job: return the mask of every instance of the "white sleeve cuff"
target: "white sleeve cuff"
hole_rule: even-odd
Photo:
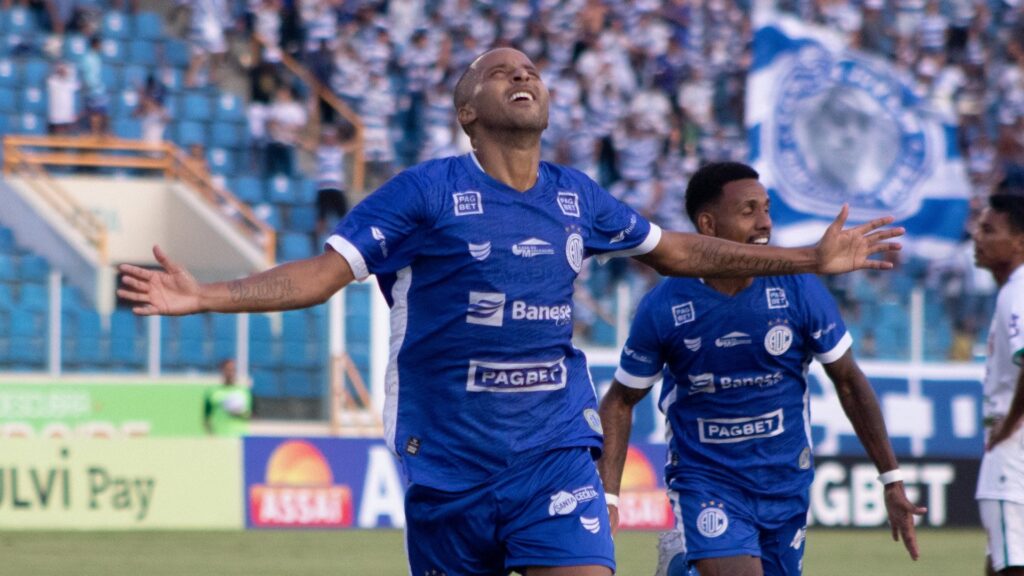
[[[840,359],[852,345],[853,342],[852,337],[848,331],[844,333],[844,334],[833,348],[825,353],[815,354],[816,359],[823,364],[830,364]]]
[[[652,387],[656,382],[662,378],[661,373],[646,377],[641,377],[635,376],[627,372],[621,366],[616,369],[614,376],[615,380],[630,388],[637,389],[647,389]]]
[[[662,234],[662,229],[654,223],[650,223],[650,229],[648,234],[644,241],[636,247],[624,250],[604,253],[596,257],[599,264],[603,265],[613,258],[618,257],[629,257],[648,253],[656,247],[660,241]]]
[[[365,261],[362,255],[359,251],[350,241],[339,235],[332,235],[327,239],[326,244],[340,254],[349,264],[356,279],[360,281],[364,280],[370,275]]]

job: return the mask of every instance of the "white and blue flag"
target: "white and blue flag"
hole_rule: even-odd
[[[956,129],[951,116],[931,106],[913,92],[908,81],[889,61],[848,49],[841,35],[784,15],[769,13],[755,17],[754,58],[748,77],[746,116],[751,159],[772,199],[773,235],[780,245],[805,245],[817,240],[845,202],[851,205],[850,223],[892,214],[907,231],[905,244],[912,255],[940,257],[962,239],[968,208],[969,185],[956,142]]]

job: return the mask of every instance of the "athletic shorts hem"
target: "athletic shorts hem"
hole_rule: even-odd
[[[543,557],[506,559],[506,568],[513,569],[533,567],[557,567],[598,565],[607,567],[615,571],[616,567],[615,563],[612,559],[605,557],[599,557],[590,556],[586,557],[566,558],[557,558]]]
[[[729,550],[694,552],[687,552],[686,557],[687,561],[692,564],[699,560],[731,557],[738,556],[751,556],[761,558],[763,552],[759,549],[731,549]]]

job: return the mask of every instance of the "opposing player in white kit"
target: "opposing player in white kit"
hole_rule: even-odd
[[[983,213],[974,233],[976,265],[990,271],[1000,287],[988,338],[988,353],[984,383],[984,421],[987,428],[987,444],[980,471],[976,495],[983,524],[988,534],[987,575],[1024,576],[1024,372],[1020,369],[1024,354],[1024,195],[998,194],[989,198],[989,206]]]
[[[155,249],[164,272],[123,265],[124,285],[117,294],[136,302],[135,313],[177,315],[208,311],[230,312],[287,310],[321,303],[350,282],[374,274],[391,308],[391,357],[386,377],[385,438],[399,458],[409,484],[406,494],[406,546],[412,574],[499,576],[514,569],[528,576],[609,576],[614,572],[613,546],[605,499],[593,459],[602,445],[596,398],[583,353],[572,345],[572,287],[586,257],[634,256],[664,274],[718,276],[812,272],[838,273],[861,268],[888,268],[868,256],[900,247],[885,241],[903,233],[901,229],[875,230],[892,221],[889,217],[843,231],[845,209],[816,247],[796,249],[751,246],[708,237],[662,231],[578,171],[540,161],[541,132],[547,127],[549,95],[534,64],[520,51],[501,47],[476,59],[456,86],[455,101],[459,122],[472,140],[474,153],[426,162],[402,172],[353,209],[329,238],[324,253],[231,282],[200,284],[184,269]]]

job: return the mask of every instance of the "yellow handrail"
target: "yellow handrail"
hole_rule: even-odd
[[[105,136],[59,137],[14,135],[3,138],[4,157],[3,170],[5,174],[22,173],[32,177],[25,180],[93,244],[106,262],[106,227],[92,214],[77,204],[45,171],[45,165],[74,166],[120,167],[159,171],[167,178],[185,182],[208,203],[218,208],[228,207],[234,216],[232,220],[238,229],[260,247],[269,266],[275,262],[276,231],[253,214],[251,208],[227,190],[216,184],[207,170],[190,159],[181,149],[168,141],[157,144]],[[123,155],[124,152],[133,152],[139,155]]]

